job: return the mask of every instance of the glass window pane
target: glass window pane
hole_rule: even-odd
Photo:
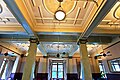
[[[102,65],[99,65],[100,69],[100,71],[103,71],[103,69]]]
[[[63,78],[63,72],[58,72],[58,78]]]
[[[108,61],[111,67],[111,70],[115,72],[116,72],[120,71],[120,58],[118,59],[116,59]]]
[[[112,68],[114,72],[115,70],[114,65],[112,65]]]
[[[51,63],[54,64],[58,64],[56,63]]]
[[[115,67],[116,71],[120,71],[119,65],[115,65]]]
[[[57,72],[52,72],[52,78],[57,78]]]
[[[57,63],[60,64],[64,64],[62,63]]]
[[[57,71],[57,65],[52,65],[52,71]]]
[[[58,65],[58,71],[63,71],[63,65]]]

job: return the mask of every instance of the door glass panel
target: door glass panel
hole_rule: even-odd
[[[57,71],[57,65],[53,65],[52,67],[52,71]]]
[[[63,65],[58,65],[58,71],[63,71]]]
[[[52,78],[57,78],[57,72],[52,72]]]
[[[63,78],[63,72],[58,72],[58,78]]]

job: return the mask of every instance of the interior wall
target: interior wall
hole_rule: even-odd
[[[109,73],[110,73],[110,72],[108,64],[108,60],[115,59],[116,58],[120,58],[120,43],[118,43],[114,45],[106,49],[105,48],[105,52],[106,54],[109,50],[110,52],[112,55],[113,56],[110,56],[102,57],[102,60],[104,64],[106,72]]]
[[[92,65],[94,69],[92,70],[93,73],[96,73],[99,72],[99,66],[98,66],[99,64],[98,64],[98,59],[97,60],[96,59],[94,59],[94,57],[96,54],[100,54],[103,51],[103,49],[105,49],[104,52],[107,53],[109,50],[111,55],[112,54],[112,56],[106,56],[106,57],[104,57],[102,56],[102,57],[98,57],[102,59],[102,62],[105,68],[105,71],[106,73],[111,73],[108,65],[108,60],[115,59],[115,58],[120,58],[120,42],[112,46],[110,46],[111,45],[119,41],[119,39],[118,38],[113,40],[113,42],[107,45],[105,45],[105,47],[104,46],[101,46],[99,47],[97,49],[93,51],[93,53],[91,55],[92,56]],[[105,48],[109,46],[110,46],[109,48],[106,49]],[[102,49],[102,48],[104,48]]]
[[[71,58],[69,59],[68,60],[68,68],[67,66],[68,69],[67,73],[77,73],[77,69],[76,58]]]
[[[47,73],[47,65],[48,63],[47,58],[40,58],[39,66],[38,69],[38,73]]]
[[[23,73],[24,69],[25,61],[26,61],[26,57],[21,57],[23,58],[20,57],[17,67],[16,73]]]

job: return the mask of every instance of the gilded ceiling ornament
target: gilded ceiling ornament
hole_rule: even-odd
[[[113,13],[113,15],[116,19],[120,19],[120,3],[116,8]]]
[[[0,13],[2,13],[3,9],[1,3],[0,6]]]
[[[54,14],[59,6],[59,4],[58,0],[42,0],[45,8],[47,11],[54,15]],[[67,0],[63,0],[62,4],[61,2],[61,7],[65,9],[64,10],[66,14],[66,15],[73,11],[75,8],[77,3],[76,2],[76,1]]]

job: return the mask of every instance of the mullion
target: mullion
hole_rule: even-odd
[[[57,64],[57,79],[58,77],[58,62]]]

